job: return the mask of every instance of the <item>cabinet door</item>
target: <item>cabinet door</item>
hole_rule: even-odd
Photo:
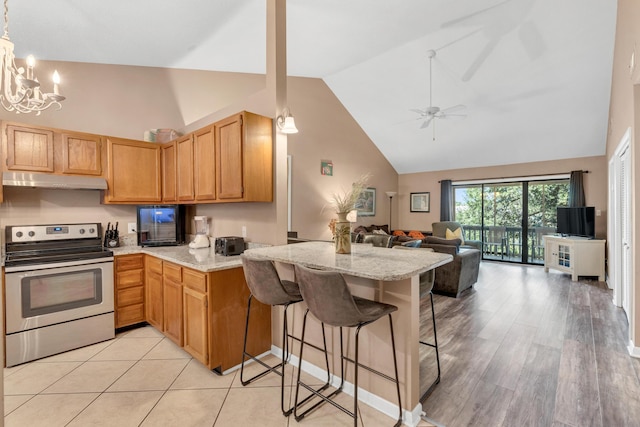
[[[192,135],[189,135],[176,141],[177,171],[177,198],[181,201],[194,201],[194,173],[193,164],[194,160],[193,141]]]
[[[183,286],[184,331],[184,349],[203,364],[208,365],[208,332],[207,295],[192,289],[187,286]]]
[[[6,129],[7,135],[7,169],[12,170],[16,170],[46,172],[54,172],[54,142],[53,131],[41,129],[24,127],[20,126],[8,125]]]
[[[161,159],[160,146],[156,144],[138,141],[119,139],[109,137],[107,142],[108,148],[108,187],[105,202],[140,203],[161,202]]]
[[[102,146],[101,137],[96,135],[73,133],[61,133],[63,161],[62,170],[63,174],[95,175],[102,175]]]
[[[146,320],[149,323],[157,329],[161,331],[163,330],[163,280],[161,274],[147,269],[146,272],[146,280],[145,287],[146,291],[145,296]]]
[[[243,122],[242,115],[237,115],[228,118],[215,124],[216,140],[217,194],[219,199],[241,199],[243,196],[243,159],[242,155],[243,135]]]
[[[176,187],[177,177],[177,166],[176,141],[162,146],[161,150],[162,152],[162,198],[163,202],[175,202],[177,199]]]
[[[182,314],[183,310],[183,305],[182,300],[183,288],[182,284],[174,282],[165,276],[163,279],[164,322],[163,323],[165,335],[173,341],[179,346],[183,346],[183,318]]]
[[[215,155],[214,128],[211,126],[194,132],[194,173],[195,195],[195,200],[202,201],[210,201],[216,199],[216,166]]]

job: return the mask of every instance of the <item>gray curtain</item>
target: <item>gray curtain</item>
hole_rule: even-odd
[[[441,180],[441,202],[440,217],[440,221],[453,221],[453,195],[452,180]]]
[[[585,197],[583,179],[583,171],[572,171],[570,176],[569,193],[569,207],[585,207]]]

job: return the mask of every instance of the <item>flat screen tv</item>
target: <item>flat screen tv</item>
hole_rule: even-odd
[[[557,207],[557,232],[563,235],[572,236],[578,236],[591,238],[595,238],[595,207]]]

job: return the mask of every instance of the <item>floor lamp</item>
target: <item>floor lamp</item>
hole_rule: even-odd
[[[391,220],[392,218],[392,198],[398,193],[394,191],[387,191],[386,194],[389,198],[389,208],[390,212],[389,219],[389,231],[391,234],[392,228]]]

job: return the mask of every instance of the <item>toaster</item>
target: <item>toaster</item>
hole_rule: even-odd
[[[230,237],[217,237],[215,240],[215,253],[220,255],[227,256],[239,255],[243,253],[245,248],[245,243],[243,237],[228,236]]]

